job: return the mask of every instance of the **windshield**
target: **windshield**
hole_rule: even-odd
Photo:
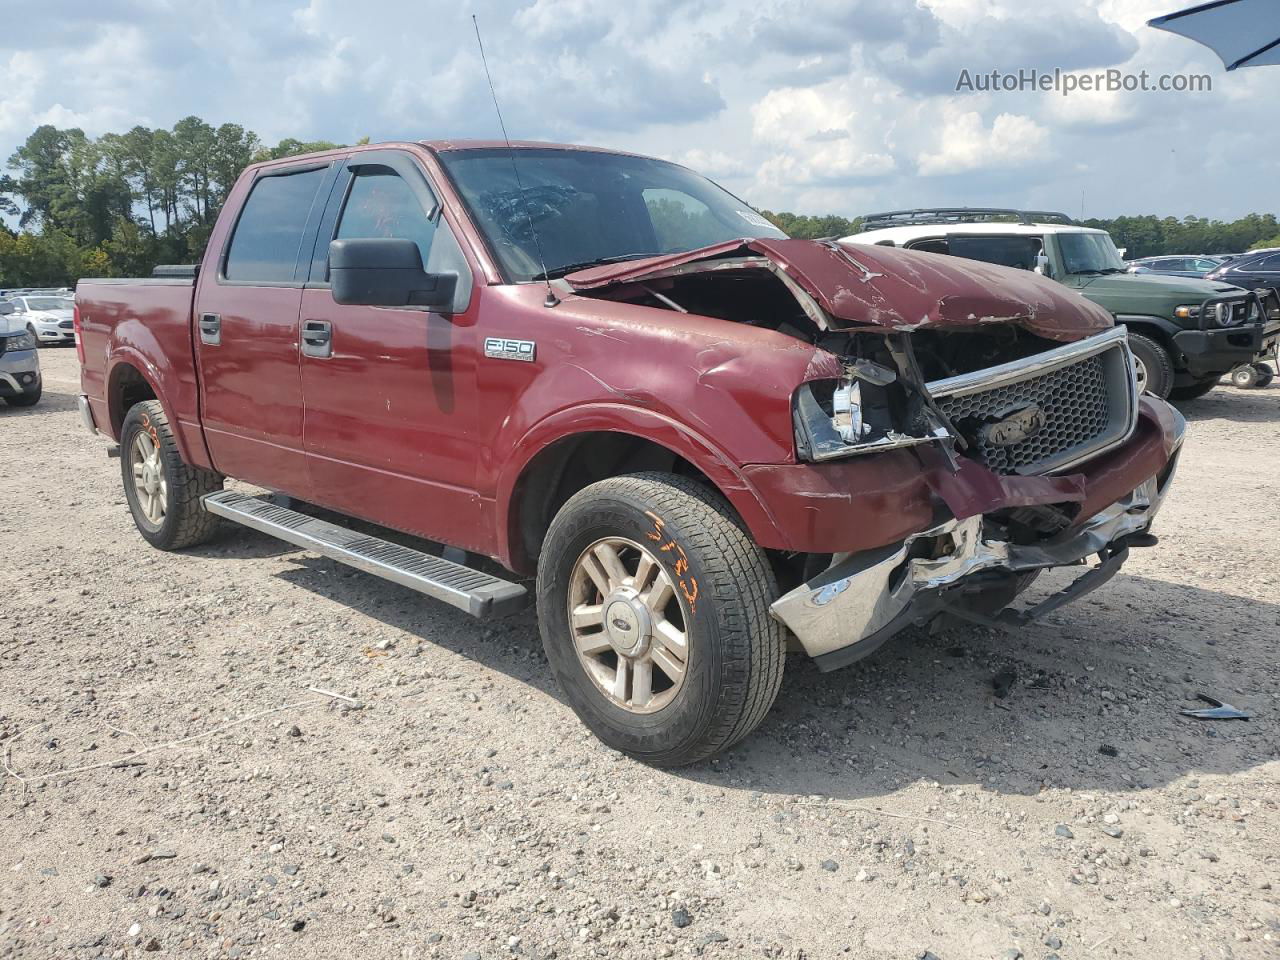
[[[785,234],[741,201],[708,180],[680,166],[658,160],[593,151],[538,148],[514,150],[524,195],[517,184],[511,154],[505,148],[443,151],[440,158],[509,277],[518,282],[539,279],[543,273],[529,220],[536,230],[549,277],[556,277],[594,264],[690,250],[726,240],[761,237],[785,238]]]
[[[1057,239],[1066,272],[1072,274],[1125,272],[1126,268],[1109,234],[1103,233],[1059,233]]]
[[[24,299],[28,310],[47,311],[72,309],[72,301],[61,298],[49,297],[33,297]]]

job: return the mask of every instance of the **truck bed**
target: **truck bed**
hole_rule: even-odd
[[[138,386],[139,375],[154,395],[163,398],[185,458],[195,465],[207,465],[208,459],[199,423],[198,388],[192,338],[194,278],[158,278],[84,279],[77,284],[75,299],[79,313],[82,350],[81,383],[99,429],[118,441],[122,415],[118,395]]]

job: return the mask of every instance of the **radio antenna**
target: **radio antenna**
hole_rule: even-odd
[[[544,303],[545,307],[553,307],[561,303],[551,284],[540,240],[531,215],[528,201],[519,172],[515,153],[506,129],[486,57],[477,17],[473,13],[472,18],[482,63],[499,123],[509,155],[513,172],[520,195],[526,218],[535,246],[547,293]]]

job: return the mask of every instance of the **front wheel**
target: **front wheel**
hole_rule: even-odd
[[[204,509],[202,495],[222,489],[222,477],[214,472],[190,466],[182,460],[162,406],[158,401],[144,401],[131,407],[122,426],[120,439],[122,476],[127,500],[138,530],[149,543],[161,550],[174,550],[207,542],[216,533],[218,518]]]
[[[1201,398],[1213,390],[1221,380],[1220,376],[1214,376],[1207,379],[1184,386],[1173,387],[1168,397],[1173,400],[1189,400]]]
[[[1174,376],[1173,366],[1167,351],[1155,340],[1130,330],[1128,334],[1128,341],[1135,360],[1137,384],[1139,392],[1146,392],[1161,399],[1167,398],[1172,388]]]
[[[768,611],[778,589],[764,552],[752,542],[721,497],[694,481],[668,474],[644,473],[600,481],[574,495],[554,518],[540,554],[537,589],[540,630],[550,665],[576,714],[605,743],[645,763],[675,767],[703,760],[743,739],[761,722],[779,692],[785,655],[785,632]]]
[[[8,405],[16,407],[31,407],[36,405],[40,400],[42,396],[42,383],[36,386],[34,390],[30,390],[22,393],[13,395],[5,398]]]
[[[1274,380],[1275,374],[1271,367],[1264,363],[1256,363],[1252,365],[1258,375],[1258,379],[1255,386],[1260,389],[1268,387]]]

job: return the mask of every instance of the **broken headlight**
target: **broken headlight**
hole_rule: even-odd
[[[793,405],[793,417],[798,458],[803,461],[819,462],[949,438],[949,433],[923,406],[906,401],[905,392],[889,370],[879,367],[887,377],[879,376],[876,369],[868,371],[850,365],[845,377],[839,380],[817,380],[803,384],[796,392]]]

